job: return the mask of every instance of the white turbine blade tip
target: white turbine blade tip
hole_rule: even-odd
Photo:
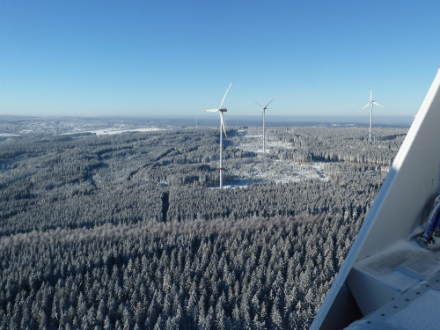
[[[264,107],[266,107],[275,99],[273,99]]]
[[[357,112],[359,113],[360,112],[371,104],[371,102],[369,103],[362,108],[360,108],[362,109]]]
[[[227,94],[231,86],[234,81],[234,79],[230,84],[222,100],[220,108],[224,107],[223,106],[224,101]]]

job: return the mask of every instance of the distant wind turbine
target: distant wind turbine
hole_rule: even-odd
[[[219,109],[202,110],[202,111],[211,112],[219,112],[220,116],[220,189],[224,188],[223,187],[223,177],[222,173],[223,169],[222,150],[222,131],[223,129],[226,139],[228,139],[226,133],[226,126],[225,121],[223,115],[224,112],[228,112],[226,108],[223,108],[223,104],[226,96],[234,80],[233,80],[229,86],[223,98]]]
[[[260,104],[255,101],[254,102],[262,108],[263,114],[263,152],[265,152],[265,111],[267,108],[267,106],[275,99],[272,99],[269,103],[264,106],[264,107],[260,105]]]
[[[372,139],[371,134],[372,136],[372,118],[373,104],[383,108],[385,108],[385,107],[379,104],[374,101],[373,102],[372,95],[372,86],[370,86],[370,102],[360,110],[359,110],[358,114],[360,112],[367,107],[371,105],[370,114],[370,122],[369,137],[369,141],[370,143]]]

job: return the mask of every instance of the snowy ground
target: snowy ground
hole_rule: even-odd
[[[118,134],[126,132],[142,132],[164,130],[166,130],[162,128],[151,127],[147,128],[129,129],[106,128],[104,129],[94,130],[85,130],[87,131],[81,130],[76,130],[72,132],[66,133],[61,134],[63,135],[69,135],[81,133],[93,133],[97,135],[111,135]]]
[[[241,179],[235,182],[225,182],[225,187],[235,188],[236,187],[244,187],[256,183],[273,182],[278,183],[297,182],[301,180],[330,180],[325,174],[326,163],[299,163],[288,160],[279,160],[270,154],[277,149],[292,149],[293,147],[290,143],[279,141],[271,141],[270,138],[266,140],[266,150],[264,154],[262,148],[262,135],[255,134],[246,130],[240,130],[237,135],[230,139],[234,144],[237,149],[254,152],[259,154],[256,158],[250,158],[251,162],[244,161],[241,159],[229,159],[224,161],[224,166],[227,170],[228,174],[237,176]]]
[[[306,164],[293,162],[294,161],[284,161],[272,159],[263,159],[259,158],[255,163],[246,164],[242,164],[235,160],[234,161],[228,160],[225,164],[229,174],[235,175],[239,177],[241,181],[245,181],[244,186],[248,183],[268,182],[272,181],[278,183],[296,182],[305,179],[327,180],[327,178],[322,174],[323,170],[322,168],[323,164],[315,163]]]
[[[164,130],[160,128],[154,128],[150,127],[148,128],[128,129],[127,130],[115,129],[110,129],[112,128],[107,129],[103,129],[92,131],[87,131],[87,133],[94,133],[97,135],[106,135],[119,134],[125,132],[140,132],[153,131]]]
[[[251,151],[257,153],[263,153],[263,147],[262,134],[257,134],[249,133],[245,130],[240,130],[238,136],[231,139],[237,144],[235,148],[247,151]],[[269,154],[271,150],[278,149],[292,149],[293,147],[291,143],[279,141],[274,141],[270,140],[270,138],[266,133],[266,138],[265,153]]]

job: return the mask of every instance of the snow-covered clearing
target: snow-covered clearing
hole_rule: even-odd
[[[257,153],[263,153],[263,146],[262,135],[252,135],[244,134],[233,138],[235,144],[237,142],[236,148],[241,150],[254,152]],[[280,141],[271,141],[266,135],[265,153],[270,154],[271,150],[280,149],[292,149],[293,147],[291,143]]]
[[[115,129],[110,129],[112,128],[107,129],[103,129],[91,131],[85,131],[88,133],[94,133],[97,135],[108,135],[119,134],[125,132],[139,132],[154,131],[163,130],[162,128],[158,128],[150,127],[148,128],[128,129],[127,130]]]
[[[258,153],[258,157],[252,158],[252,162],[242,159],[229,159],[224,161],[224,166],[227,170],[229,174],[239,177],[239,180],[232,182],[229,181],[225,182],[225,187],[244,187],[249,184],[269,182],[281,183],[296,182],[307,179],[324,180],[330,180],[325,174],[326,163],[299,163],[288,160],[280,160],[272,154],[277,152],[277,150],[284,149],[293,149],[292,144],[287,142],[266,140],[266,149],[264,154],[262,150],[262,135],[254,134],[250,134],[245,130],[241,130],[238,135],[231,138],[231,140],[234,144],[235,148],[247,151]]]
[[[246,186],[249,181],[249,183],[268,182],[272,181],[276,183],[298,182],[298,181],[306,179],[328,180],[322,173],[322,164],[314,163],[307,164],[305,163],[298,163],[291,161],[284,161],[271,159],[263,160],[260,159],[253,163],[241,163],[236,160],[232,163],[231,161],[226,162],[225,166],[228,170],[229,174],[240,177],[240,181],[244,181],[243,185]]]

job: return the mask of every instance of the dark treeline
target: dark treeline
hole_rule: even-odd
[[[317,161],[348,162],[383,165],[390,166],[407,133],[408,129],[402,128],[374,128],[373,135],[373,143],[367,143],[368,139],[368,133],[367,129],[352,128],[316,128],[296,127],[294,128],[280,129],[270,132],[273,139],[292,143],[293,149],[289,150],[280,150],[275,154],[281,159],[291,159],[295,161]]]
[[[294,216],[302,213],[317,214],[327,213],[332,214],[344,214],[348,212],[347,216],[358,216],[367,212],[382,182],[382,174],[378,171],[367,171],[367,176],[360,168],[350,165],[345,165],[347,171],[334,175],[334,182],[328,181],[313,181],[309,180],[295,183],[281,184],[269,184],[253,185],[244,189],[217,190],[196,188],[172,189],[169,194],[169,205],[166,219],[173,220],[201,219],[208,220],[220,217],[230,217],[234,219],[240,219],[252,216],[268,217],[279,216]]]
[[[242,219],[254,216],[268,217],[277,216],[294,216],[302,213],[319,214],[325,213],[334,214],[340,213],[358,216],[367,212],[382,182],[384,174],[374,168],[349,164],[331,166],[330,171],[333,181],[313,181],[309,180],[283,184],[259,184],[244,188],[221,190],[195,186],[173,187],[153,187],[149,184],[137,185],[123,184],[115,189],[101,190],[90,188],[92,192],[84,194],[74,192],[81,189],[81,185],[65,195],[56,195],[56,189],[43,198],[35,197],[41,193],[37,189],[19,198],[11,193],[11,189],[3,191],[3,206],[0,214],[3,216],[0,236],[26,232],[34,230],[46,230],[59,228],[70,229],[84,227],[89,228],[106,224],[134,224],[139,222],[184,220],[226,218]],[[85,185],[87,190],[91,184],[87,181]]]
[[[319,308],[361,225],[363,218],[354,219],[328,216],[324,218],[303,218],[298,221],[284,221],[281,226],[263,226],[258,229],[236,229],[227,234],[218,234],[207,228],[204,234],[173,234],[163,237],[133,232],[131,237],[117,235],[86,240],[53,241],[42,244],[24,244],[0,248],[0,329],[170,329],[307,329]],[[249,223],[266,221],[248,219]]]
[[[160,238],[164,238],[173,235],[199,235],[204,236],[211,233],[226,235],[248,230],[257,230],[270,227],[281,227],[286,226],[294,222],[308,221],[318,219],[323,216],[302,215],[294,218],[290,217],[278,217],[266,218],[256,217],[241,219],[224,218],[207,221],[201,219],[182,221],[156,222],[151,221],[128,225],[124,224],[113,225],[108,223],[104,225],[92,228],[62,229],[38,231],[34,229],[32,232],[0,237],[0,249],[32,245],[37,245],[50,244],[56,242],[64,242],[92,240],[96,238],[117,238],[122,239],[134,237],[149,236],[155,236]]]

